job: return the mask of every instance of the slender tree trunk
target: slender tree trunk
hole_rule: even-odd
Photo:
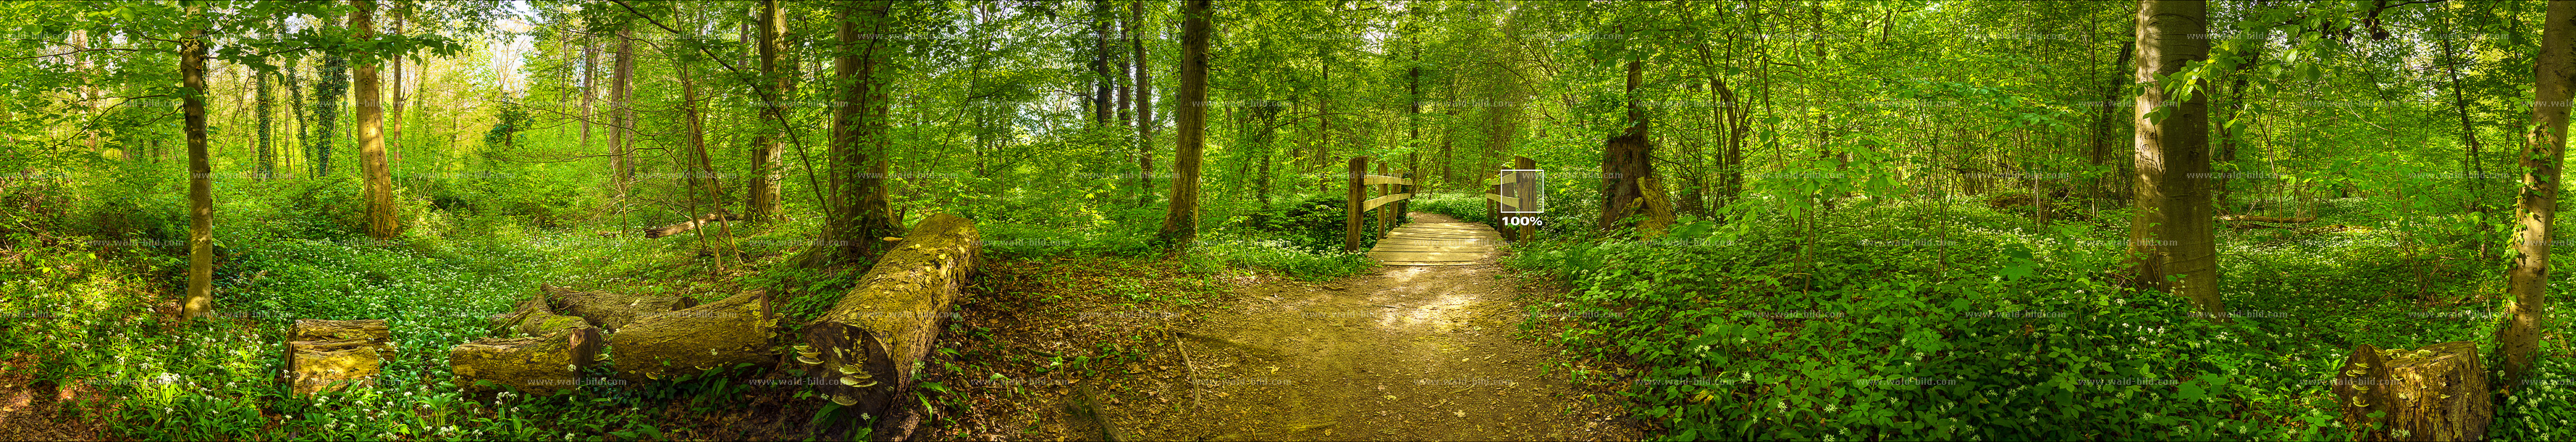
[[[2208,178],[2210,168],[2206,87],[2181,102],[2168,102],[2168,93],[2160,85],[2148,84],[2136,100],[2136,211],[2131,228],[2129,258],[2138,284],[2188,298],[2211,320],[2227,321],[2225,304],[2218,291]],[[2187,62],[2206,58],[2206,3],[2195,0],[2141,0],[2137,19],[2137,66],[2133,80],[2144,84],[2181,70]],[[2161,121],[2150,116],[2161,111]]]
[[[189,196],[191,204],[189,238],[190,262],[187,294],[181,308],[181,317],[193,319],[211,314],[211,287],[214,247],[211,235],[213,218],[212,185],[204,95],[208,89],[205,80],[206,43],[203,29],[190,29],[180,43],[180,69],[184,88],[187,92],[182,101],[185,136],[189,152]],[[203,3],[190,3],[185,6],[187,14],[193,17],[203,15]]]
[[[1109,40],[1107,36],[1111,28],[1109,14],[1110,9],[1105,0],[1092,0],[1092,22],[1091,37],[1093,41],[1091,67],[1093,71],[1093,91],[1091,99],[1092,119],[1095,125],[1107,125],[1115,112],[1112,107],[1113,83],[1110,67]]]
[[[1207,55],[1211,37],[1209,16],[1211,7],[1211,0],[1184,0],[1183,51],[1180,67],[1180,88],[1175,98],[1177,134],[1172,194],[1166,217],[1157,236],[1158,242],[1173,250],[1185,250],[1192,246],[1197,233],[1200,167],[1204,138]]]
[[[291,176],[295,170],[295,156],[288,153],[302,152],[308,159],[313,141],[307,114],[309,110],[302,94],[303,86],[299,80],[300,73],[299,56],[288,56],[282,74],[285,88],[288,93],[288,108],[292,116],[296,134],[295,138],[296,144],[295,149],[281,149],[280,156]]]
[[[316,85],[316,124],[315,128],[316,142],[313,157],[313,175],[317,177],[326,176],[332,172],[331,162],[333,151],[339,136],[340,112],[343,101],[348,93],[349,84],[347,60],[342,54],[332,50],[325,50],[320,68],[321,79]]]
[[[674,67],[683,93],[683,100],[680,110],[683,115],[686,131],[685,138],[690,150],[685,169],[684,182],[693,193],[693,199],[713,208],[713,212],[730,213],[723,209],[726,205],[713,169],[711,156],[705,146],[702,116],[697,101],[694,79],[690,72],[691,66],[681,62]]]
[[[762,124],[784,124],[787,109],[782,102],[793,86],[793,64],[786,61],[786,19],[777,0],[762,0],[758,47],[762,73],[770,82],[770,91],[761,97],[767,102],[763,108],[770,119]],[[782,184],[783,178],[781,162],[785,148],[782,125],[778,130],[771,130],[753,140],[753,171],[750,181],[747,208],[751,222],[762,223],[774,221],[783,214]]]
[[[634,66],[634,41],[631,30],[619,29],[615,34],[618,40],[612,77],[610,96],[611,122],[609,146],[613,171],[612,182],[617,198],[622,199],[628,194],[630,181],[635,168],[627,144],[632,134],[629,129],[633,124],[633,113],[629,103],[631,82]]]
[[[2576,2],[2550,1],[2535,70],[2533,113],[2520,163],[2526,171],[2517,201],[2515,257],[2509,273],[2508,291],[2513,299],[2506,324],[2496,333],[2499,344],[2496,366],[2508,391],[2518,391],[2534,366],[2548,280],[2549,245],[2568,132],[2570,101],[2576,94]]]
[[[2469,62],[2469,58],[2461,55],[2457,52],[2453,38],[2442,38],[2443,52],[2453,58],[2447,66],[2460,128],[2460,138],[2466,154],[2461,165],[2463,180],[2467,187],[2469,198],[2464,199],[2466,212],[2484,213],[2487,207],[2482,197],[2484,177],[2482,166],[2482,148],[2470,115],[2470,101],[2465,98],[2464,84],[2460,79],[2460,65]]]
[[[392,239],[398,233],[399,223],[383,135],[383,114],[376,63],[363,61],[354,68],[354,81],[358,145],[367,202],[368,231],[371,237],[379,240]],[[354,8],[348,19],[355,40],[363,42],[374,39],[373,20],[374,0],[350,0]],[[361,53],[362,58],[372,54]]]
[[[255,109],[257,116],[257,160],[255,172],[260,179],[265,180],[273,177],[275,156],[274,147],[274,119],[272,111],[273,96],[269,82],[272,73],[262,72],[254,75],[256,92]]]
[[[1137,143],[1139,206],[1149,205],[1153,199],[1153,160],[1156,124],[1153,112],[1153,93],[1148,56],[1141,38],[1143,32],[1139,28],[1145,12],[1143,1],[1130,2],[1127,30],[1134,56],[1134,78]]]
[[[407,57],[398,56],[391,59],[392,67],[392,78],[391,102],[386,115],[385,152],[388,170],[400,164],[403,150],[401,140],[406,100],[405,86],[407,78],[405,66]],[[410,5],[408,1],[396,0],[389,29],[393,35],[402,35],[404,26],[408,20]]]
[[[598,61],[598,47],[594,37],[586,32],[582,38],[583,66],[583,76],[581,90],[582,100],[579,147],[586,153],[592,147],[593,121],[596,117],[595,102],[599,68]]]

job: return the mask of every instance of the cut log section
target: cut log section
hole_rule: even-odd
[[[668,225],[646,230],[646,238],[659,238],[685,232],[706,225],[726,221],[740,221],[744,219],[740,216],[722,212],[705,214],[692,219]]]
[[[2378,422],[2386,424],[2380,432],[2370,435],[2370,440],[2482,440],[2494,414],[2485,372],[2474,342],[2459,341],[2432,345],[2415,350],[2375,349],[2365,344],[2358,348],[2338,374],[2333,390],[2337,393],[2346,422],[2367,426],[2371,412],[2386,412]]]
[[[323,341],[364,340],[377,347],[380,353],[389,353],[394,350],[390,338],[390,331],[386,321],[380,319],[358,320],[335,320],[299,319],[290,327],[288,341]]]
[[[323,391],[333,391],[349,387],[363,387],[372,384],[372,379],[380,373],[383,354],[378,352],[378,345],[362,338],[324,341],[294,341],[287,344],[287,379],[294,394],[308,395]]]
[[[680,310],[696,306],[697,300],[686,296],[618,294],[606,292],[579,291],[561,287],[541,284],[540,290],[550,301],[550,307],[558,314],[580,317],[592,325],[608,332],[615,332],[645,315]]]
[[[284,373],[293,393],[309,395],[317,392],[371,384],[373,378],[380,373],[383,358],[391,356],[395,349],[390,340],[390,333],[386,320],[333,320],[299,319],[288,329]]]
[[[801,366],[814,368],[825,384],[818,390],[833,402],[884,418],[901,407],[896,398],[910,391],[915,380],[914,367],[930,351],[954,300],[966,285],[980,259],[979,234],[969,220],[942,213],[932,215],[920,223],[873,266],[856,287],[806,329],[796,357]]]
[[[604,340],[597,328],[581,327],[540,337],[518,338],[483,338],[451,348],[450,361],[456,384],[470,395],[481,396],[495,391],[477,386],[477,381],[488,380],[498,385],[515,387],[521,390],[551,392],[557,390],[576,388],[583,383],[579,376],[579,369],[590,366],[598,359]]]
[[[740,363],[769,364],[778,360],[771,340],[776,336],[779,321],[765,293],[753,292],[682,310],[647,315],[609,337],[609,345],[622,377],[632,382],[668,379],[674,376],[721,368]]]

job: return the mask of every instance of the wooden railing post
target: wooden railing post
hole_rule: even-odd
[[[1346,205],[1345,251],[1359,252],[1361,215],[1363,208],[1367,157],[1353,157],[1348,163],[1346,178],[1348,185]]]
[[[1538,201],[1537,194],[1544,191],[1540,190],[1535,192],[1521,192],[1524,194],[1518,196],[1522,211],[1530,211]],[[1524,225],[1519,228],[1516,240],[1528,241],[1534,238],[1536,226],[1532,225]],[[1515,156],[1515,169],[1536,169],[1534,160],[1523,156]],[[1533,183],[1529,189],[1533,189],[1544,183]]]

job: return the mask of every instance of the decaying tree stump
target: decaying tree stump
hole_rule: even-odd
[[[2485,373],[2474,342],[2461,341],[2431,345],[2416,350],[2377,349],[2365,344],[2358,347],[2337,375],[2333,389],[2341,402],[2344,420],[2358,428],[2378,421],[2386,426],[2368,436],[2370,440],[2420,441],[2482,440],[2494,413]],[[2375,421],[2367,417],[2374,412],[2386,413]]]
[[[393,353],[389,329],[385,320],[330,320],[300,319],[289,328],[284,359],[286,379],[295,394],[308,394],[347,387],[368,385],[380,371],[383,358]]]
[[[819,390],[832,401],[879,417],[880,423],[901,421],[882,417],[899,408],[897,397],[910,391],[915,382],[914,364],[929,352],[951,306],[979,262],[979,235],[969,220],[945,214],[933,214],[916,226],[869,270],[857,286],[804,332],[805,345],[798,346],[797,361],[829,380]]]
[[[474,395],[487,394],[493,392],[476,386],[477,380],[489,380],[496,384],[515,387],[525,391],[548,392],[579,387],[579,369],[594,364],[605,341],[597,328],[579,327],[539,337],[517,338],[485,338],[461,344],[450,350],[450,363],[459,387]]]
[[[540,290],[554,313],[582,318],[591,325],[609,332],[616,332],[643,315],[686,309],[698,305],[696,300],[686,296],[618,294],[606,292],[581,291],[541,284]]]
[[[771,343],[777,332],[779,320],[766,293],[751,292],[683,310],[645,315],[610,337],[609,345],[620,372],[631,381],[667,379],[675,375],[700,372],[739,363],[764,364],[775,363],[777,355]]]

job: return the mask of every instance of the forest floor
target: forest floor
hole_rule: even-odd
[[[1025,396],[1008,406],[978,410],[979,414],[1020,416],[993,420],[1038,423],[1007,432],[1047,440],[1636,440],[1645,434],[1615,393],[1625,385],[1568,383],[1566,371],[1590,369],[1522,333],[1525,296],[1537,292],[1489,263],[1463,266],[1389,266],[1370,274],[1321,283],[1265,278],[1236,279],[1218,295],[1170,322],[1127,331],[1170,343],[1129,365],[1050,384],[1051,394]],[[1043,325],[1002,334],[1039,333],[1053,340],[1064,328]],[[1441,222],[1441,215],[1415,214],[1417,222]],[[1118,313],[1093,312],[1076,316],[1094,318]],[[1002,341],[1024,341],[1023,337],[1001,336]]]

